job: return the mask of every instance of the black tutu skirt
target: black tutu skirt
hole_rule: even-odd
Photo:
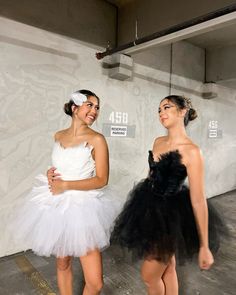
[[[132,251],[136,258],[155,259],[159,261],[166,262],[175,254],[181,264],[195,255],[199,250],[199,238],[190,198],[189,188],[182,184],[187,175],[186,168],[181,162],[181,157],[178,151],[174,151],[162,156],[160,162],[154,162],[152,152],[149,156],[150,172],[149,177],[139,182],[130,193],[122,211],[118,217],[111,237],[111,242],[127,248]],[[218,250],[220,243],[220,234],[225,231],[225,227],[216,209],[208,202],[209,220],[209,236],[210,248],[214,253]]]

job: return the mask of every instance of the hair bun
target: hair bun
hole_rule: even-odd
[[[197,114],[196,110],[192,108],[189,109],[188,117],[189,121],[191,121],[197,118],[198,115]]]
[[[69,102],[64,104],[64,112],[68,115],[72,117],[72,108],[73,102],[71,101]]]

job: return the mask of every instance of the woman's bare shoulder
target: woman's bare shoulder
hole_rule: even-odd
[[[68,129],[62,129],[64,130],[60,130],[55,133],[54,136],[55,141],[57,141],[61,139],[66,133]]]
[[[198,145],[191,141],[186,144],[182,145],[181,150],[182,153],[187,155],[191,155],[189,156],[199,154],[201,151]]]
[[[100,133],[91,129],[89,133],[89,140],[91,144],[95,147],[100,145],[101,144],[107,144],[106,141],[106,140],[103,134]]]
[[[187,164],[193,163],[197,161],[197,162],[202,160],[202,155],[200,147],[196,144],[192,142],[189,142],[189,143],[182,146],[180,150],[181,156],[182,154],[183,162],[185,162]]]
[[[166,142],[167,138],[167,136],[162,136],[155,138],[153,146],[155,146],[163,143]]]

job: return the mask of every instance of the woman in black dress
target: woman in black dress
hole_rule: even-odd
[[[198,253],[199,267],[204,270],[209,269],[214,262],[211,250],[216,250],[219,246],[218,235],[217,231],[221,221],[214,209],[208,205],[204,193],[204,173],[203,161],[200,149],[187,135],[185,128],[189,121],[193,120],[197,117],[197,113],[192,107],[190,100],[181,96],[171,95],[166,97],[160,102],[159,111],[159,118],[161,123],[167,130],[167,136],[156,138],[153,145],[153,150],[149,152],[149,163],[150,169],[148,177],[137,184],[130,193],[127,201],[121,213],[118,217],[112,236],[112,241],[131,250],[144,260],[142,266],[141,273],[149,295],[178,295],[178,282],[175,267],[175,258],[182,262]],[[188,176],[189,188],[183,183]],[[208,239],[208,231],[211,236]],[[208,218],[210,226],[208,229]],[[207,241],[211,242],[211,247]]]

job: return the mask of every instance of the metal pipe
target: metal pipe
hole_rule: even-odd
[[[132,47],[151,41],[169,34],[177,32],[190,27],[210,20],[236,11],[236,4],[233,4],[217,10],[209,13],[202,16],[197,17],[179,24],[175,25],[163,30],[156,32],[152,34],[133,41],[105,51],[96,53],[96,56],[98,60],[99,60],[105,57],[105,56],[120,52]]]

